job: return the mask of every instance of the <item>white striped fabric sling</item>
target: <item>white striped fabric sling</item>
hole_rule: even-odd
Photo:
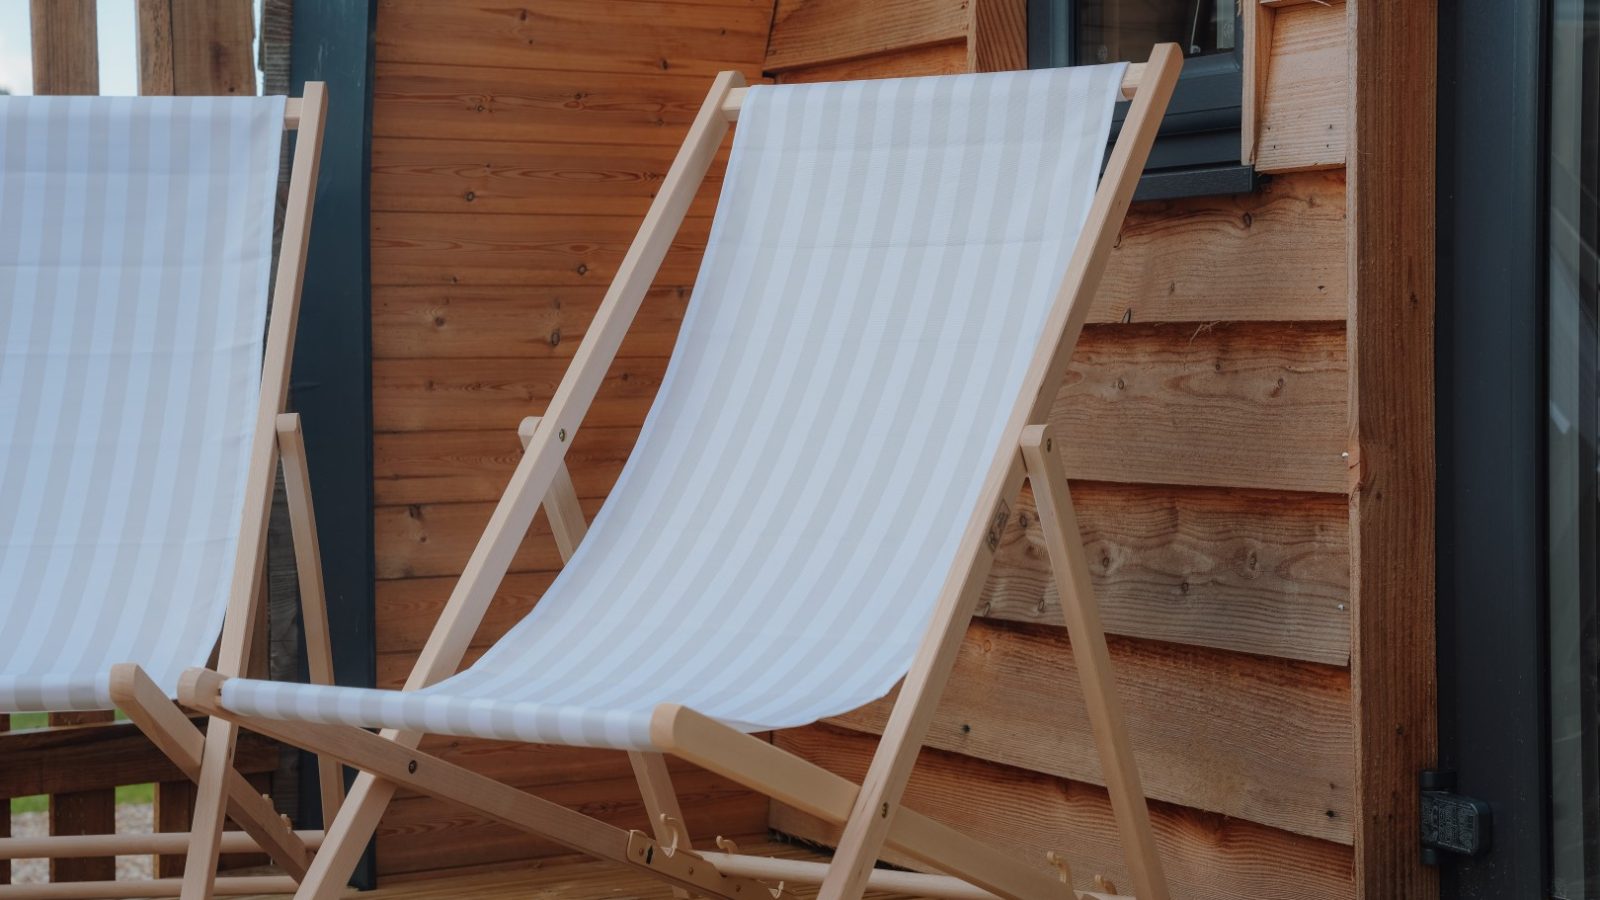
[[[285,111],[284,98],[141,98],[44,97],[0,99],[0,712],[111,709],[110,667],[137,662],[170,697],[184,668],[205,663],[220,634],[237,548],[250,449],[258,408],[276,190]]]
[[[651,749],[650,711],[661,702],[681,704],[747,732],[799,725],[855,708],[886,694],[909,669],[957,550],[1089,209],[1124,68],[1117,66],[749,89],[745,99],[710,241],[672,362],[630,461],[581,545],[533,611],[470,668],[423,690],[399,692],[229,679],[222,687],[221,706],[243,716],[611,748]]]

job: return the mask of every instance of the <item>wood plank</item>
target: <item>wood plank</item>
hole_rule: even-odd
[[[1136,483],[1199,485],[1340,493],[1346,489],[1346,393],[1345,340],[1342,325],[1241,323],[1217,326],[1161,325],[1092,326],[1083,332],[1049,422],[1063,442],[1068,473],[1075,479]]]
[[[953,74],[968,72],[967,42],[964,37],[935,44],[891,51],[871,56],[786,70],[776,75],[778,83],[798,83]]]
[[[372,291],[373,359],[538,358],[569,360],[582,341],[606,288],[601,283],[560,287],[523,286],[379,285]],[[688,286],[663,285],[650,290],[618,353],[619,359],[670,357],[691,292]]]
[[[68,836],[108,834],[116,832],[114,787],[98,787],[74,782],[69,789],[51,791],[48,801],[48,826],[50,836]],[[115,858],[110,856],[50,859],[48,865],[51,882],[105,881],[115,878]],[[51,713],[48,718],[50,726],[91,726],[114,722],[114,712],[91,712]]]
[[[96,0],[38,0],[29,4],[32,66],[32,89],[35,95],[94,95],[99,93],[98,50]]]
[[[7,762],[0,770],[0,798],[59,793],[63,791],[107,789],[124,784],[181,780],[185,776],[129,721],[109,723],[0,732],[0,758]],[[271,771],[277,766],[277,745],[257,736],[242,737],[235,766],[246,774]]]
[[[1346,666],[1350,653],[1348,514],[1345,499],[1339,496],[1080,482],[1071,488],[1106,629],[1120,635]],[[1061,623],[1059,599],[1045,553],[1031,493],[1025,488],[1003,537],[978,614],[997,619],[1051,625]]]
[[[452,503],[375,508],[374,515],[378,580],[459,574],[483,530],[493,509],[493,503]],[[540,511],[511,566],[511,572],[555,571],[561,567],[561,560],[552,541],[548,523]],[[601,504],[592,500],[583,502],[586,516],[592,517]]]
[[[790,0],[779,5],[772,24],[764,69],[771,72],[871,56],[882,53],[965,38],[968,27],[966,3],[961,0],[883,0],[869,4],[848,0]]]
[[[636,219],[619,216],[465,215],[377,212],[371,216],[373,285],[597,285],[603,287],[611,281],[641,223]],[[710,219],[687,219],[673,242],[656,281],[657,285],[689,284],[695,279],[710,227]]]
[[[734,61],[745,61],[746,75],[758,80],[771,17],[771,0],[707,5],[645,0],[587,0],[578,4],[556,0],[537,0],[513,6],[461,0],[421,3],[406,0],[380,0],[377,19],[376,50],[378,63],[415,62],[464,66],[501,66],[589,73],[618,73],[637,78],[658,78],[664,73],[690,75],[702,78],[702,94],[711,77]]]
[[[905,805],[1036,862],[1045,871],[1053,871],[1043,858],[1046,851],[1062,852],[1072,865],[1077,889],[1088,889],[1094,873],[1102,873],[1120,885],[1129,881],[1107,797],[1102,788],[925,748],[906,792]],[[1227,817],[1156,803],[1150,810],[1158,846],[1174,895],[1194,900],[1231,900],[1242,897],[1271,897],[1280,900],[1330,900],[1350,897],[1353,876],[1351,848]],[[826,725],[777,732],[776,743],[852,780],[861,779],[877,740]],[[779,831],[831,845],[838,839],[838,829],[777,804],[770,822]]]
[[[1348,675],[1341,669],[1144,641],[1113,639],[1110,644],[1129,732],[1147,796],[1153,799],[1218,813],[1340,843],[1351,843],[1353,830],[1352,737]],[[1103,784],[1078,671],[1065,629],[977,621],[969,631],[925,745],[1092,784]],[[887,698],[829,722],[880,734],[893,701]]]
[[[376,583],[376,649],[379,654],[414,655],[422,649],[440,614],[456,580],[454,576],[381,580]],[[487,647],[530,611],[554,578],[556,570],[508,574],[502,583],[472,641],[473,646]]]
[[[525,416],[542,413],[567,367],[567,360],[498,358],[492,359],[455,359],[444,362],[428,359],[375,360],[372,367],[374,431],[488,430],[513,430]],[[620,359],[607,375],[584,426],[635,426],[642,422],[666,368],[666,360],[657,358]]]
[[[522,451],[515,434],[504,430],[380,433],[374,436],[375,501],[379,506],[496,500],[504,489]],[[580,497],[602,499],[608,494],[636,442],[639,429],[631,427],[594,427],[577,432],[566,458]]]
[[[1348,129],[1348,78],[1349,58],[1345,3],[1311,3],[1274,10],[1271,46],[1256,154],[1256,169],[1262,173],[1345,166]],[[1400,92],[1411,97],[1409,88]]]
[[[967,69],[973,72],[991,72],[1028,69],[1027,46],[1027,0],[968,0]]]
[[[251,0],[138,0],[140,93],[144,95],[228,95],[251,96],[256,94],[254,55],[254,12]]]
[[[427,798],[397,799],[388,809],[376,837],[380,875],[423,871],[438,872],[510,859],[524,860],[566,855],[571,852],[543,839],[494,823],[475,813]],[[764,832],[767,806],[763,798],[708,773],[683,772],[675,780],[691,833],[702,840],[717,833],[750,837]],[[539,796],[622,827],[646,828],[644,808],[636,781],[629,775],[612,779],[571,781],[538,789]]]
[[[372,210],[387,211],[538,214],[564,216],[578,209],[589,215],[613,215],[642,220],[671,162],[674,148],[666,145],[622,145],[606,143],[539,143],[508,141],[470,141],[389,137],[373,142],[371,200]],[[724,148],[689,214],[709,217],[714,211],[727,155]]]
[[[1345,183],[1342,170],[1289,175],[1269,180],[1256,194],[1190,198],[1134,204],[1125,221],[1090,314],[1090,322],[1344,321],[1347,310]]]
[[[1416,771],[1438,761],[1435,619],[1435,434],[1434,430],[1435,184],[1431,177],[1436,155],[1436,3],[1423,0],[1390,9],[1351,5],[1351,127],[1356,144],[1350,176],[1352,325],[1349,335],[1354,456],[1351,513],[1354,606],[1352,667],[1357,749],[1357,897],[1437,897],[1438,869],[1421,864],[1417,851]]]
[[[433,138],[450,134],[455,140],[520,141],[544,143],[609,143],[621,145],[656,145],[674,149],[680,145],[710,84],[705,76],[678,77],[659,73],[649,76],[493,67],[378,62],[375,68],[373,138]]]
[[[11,837],[11,818],[9,806],[10,795],[0,792],[0,802],[6,803],[6,814],[0,817],[0,838]],[[0,885],[9,884],[11,879],[10,863],[0,863]],[[10,731],[10,718],[8,713],[0,713],[0,735]]]

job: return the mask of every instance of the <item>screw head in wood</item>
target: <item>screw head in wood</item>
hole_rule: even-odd
[[[889,805],[886,801],[881,805],[880,812],[880,817],[887,818],[889,813]]]
[[[408,773],[414,774],[417,770],[417,760],[410,760],[408,763]]]
[[[563,429],[558,429],[558,440],[564,443],[567,437],[567,432]]]

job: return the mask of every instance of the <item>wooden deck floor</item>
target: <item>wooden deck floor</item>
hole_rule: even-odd
[[[652,900],[672,900],[672,890],[647,875],[623,866],[596,860],[579,860],[564,862],[531,864],[527,867],[460,876],[448,876],[388,883],[369,893],[352,893],[347,896],[353,900],[444,900],[448,898],[480,898],[484,900]],[[741,851],[797,859],[823,859],[818,855],[792,845],[772,843],[741,845]],[[789,885],[800,900],[811,900],[817,893],[816,885]],[[874,900],[905,900],[898,895],[878,893],[867,895]],[[278,900],[279,895],[264,895],[243,900]]]

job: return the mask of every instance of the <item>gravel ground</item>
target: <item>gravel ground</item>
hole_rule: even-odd
[[[116,808],[116,828],[118,833],[150,833],[153,829],[153,807],[148,804],[123,804]],[[48,862],[42,858],[11,861],[12,884],[34,884],[48,882]],[[18,837],[33,837],[47,834],[48,823],[46,812],[18,813],[11,817],[12,835]],[[152,876],[152,861],[149,855],[117,857],[116,871],[118,880],[146,879]]]

